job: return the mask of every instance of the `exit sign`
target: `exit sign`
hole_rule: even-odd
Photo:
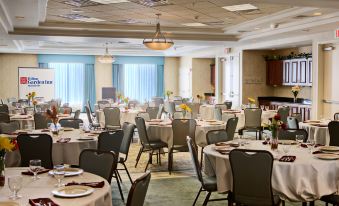
[[[335,38],[339,38],[339,29],[336,29],[335,32]]]

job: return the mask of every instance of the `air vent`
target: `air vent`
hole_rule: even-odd
[[[69,1],[65,1],[62,3],[69,5],[77,7],[85,7],[92,6],[103,5],[97,2],[94,2],[90,0],[67,0]]]
[[[152,7],[164,6],[169,5],[173,5],[167,0],[133,0],[132,2],[143,5],[143,6]]]

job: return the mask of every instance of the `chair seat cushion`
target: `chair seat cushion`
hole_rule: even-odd
[[[205,190],[213,192],[213,191],[217,191],[217,182],[216,177],[211,177],[205,176],[207,177],[203,177],[203,187]]]
[[[335,204],[339,204],[339,195],[331,194],[333,195],[327,195],[320,198],[320,200],[321,200],[327,203]]]
[[[167,147],[167,144],[159,140],[160,141],[150,141],[149,144],[145,145],[145,148],[150,149],[149,146],[150,144],[151,148],[156,149],[161,149],[159,148]]]

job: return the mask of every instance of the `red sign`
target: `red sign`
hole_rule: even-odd
[[[28,82],[28,81],[27,77],[20,77],[20,84],[27,84]]]
[[[335,30],[335,37],[338,38],[339,38],[339,29]]]

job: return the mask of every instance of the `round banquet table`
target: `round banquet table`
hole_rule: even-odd
[[[123,124],[125,122],[129,122],[135,124],[135,118],[139,112],[143,112],[140,110],[135,110],[129,109],[128,111],[122,110],[121,109],[120,116],[120,123]],[[104,128],[105,126],[105,116],[103,110],[96,110],[96,114],[98,122],[99,122],[101,127]]]
[[[34,118],[32,114],[10,114],[10,119],[11,121],[15,121],[19,122],[20,128],[21,129],[25,129],[26,125],[29,125],[33,127],[31,128],[34,128],[35,122],[34,123]],[[59,114],[58,116],[59,120],[64,119],[70,118],[72,116],[69,114]]]
[[[318,124],[314,124],[305,122],[300,122],[299,124],[299,128],[304,129],[308,132],[308,135],[309,139],[314,139],[316,144],[329,145],[330,139],[328,127],[328,122],[323,122]]]
[[[158,123],[160,122],[146,122],[146,127],[148,135],[150,140],[160,140],[170,145],[173,143],[173,137],[172,126],[170,121]],[[221,121],[211,122],[201,121],[197,121],[196,131],[195,134],[195,138],[196,144],[202,147],[206,146],[207,145],[206,136],[207,132],[211,130],[225,129],[226,127],[226,123]]]
[[[82,175],[64,178],[63,183],[68,183],[73,181],[81,183],[82,182],[100,182],[104,180],[105,184],[103,188],[93,188],[95,189],[93,193],[87,196],[76,198],[61,198],[53,196],[51,192],[52,190],[56,189],[55,184],[58,182],[54,178],[47,173],[39,175],[40,179],[33,181],[31,176],[22,175],[23,179],[22,189],[17,193],[23,197],[14,201],[22,205],[28,205],[29,199],[42,198],[50,198],[52,201],[61,206],[112,206],[111,187],[109,183],[104,179],[96,175],[89,173],[84,172]],[[12,194],[8,187],[8,182],[7,178],[14,175],[21,175],[21,172],[29,170],[27,169],[29,168],[20,167],[16,168],[6,168],[5,172],[6,178],[5,186],[0,190],[0,201],[11,201],[8,197]]]
[[[79,161],[79,156],[82,150],[87,149],[97,149],[97,138],[98,134],[88,133],[83,133],[81,134],[79,129],[75,129],[72,131],[65,131],[58,136],[54,135],[49,132],[42,132],[42,130],[35,130],[30,133],[44,133],[48,134],[53,138],[52,155],[53,165],[62,164],[78,165]],[[13,167],[20,166],[21,157],[20,156],[20,152],[18,150],[11,152],[6,153],[6,167]],[[57,140],[61,138],[72,138],[68,143],[58,143]],[[93,140],[79,140],[80,137],[93,137]],[[4,135],[9,137],[14,138],[18,135]]]
[[[272,175],[272,186],[274,193],[278,194],[281,199],[286,199],[290,201],[302,201],[306,202],[320,199],[321,196],[332,194],[339,191],[339,160],[320,160],[313,157],[308,148],[299,148],[295,145],[290,145],[291,148],[288,154],[296,156],[296,160],[292,163],[280,162],[274,159]],[[216,176],[218,192],[232,191],[232,173],[228,155],[224,155],[214,150],[214,145],[210,145],[204,148],[205,160],[205,173],[210,176]],[[249,141],[249,144],[240,148],[271,151],[270,149],[270,145],[263,145],[261,141]],[[278,154],[272,154],[277,157],[277,159],[285,154],[279,150]]]

